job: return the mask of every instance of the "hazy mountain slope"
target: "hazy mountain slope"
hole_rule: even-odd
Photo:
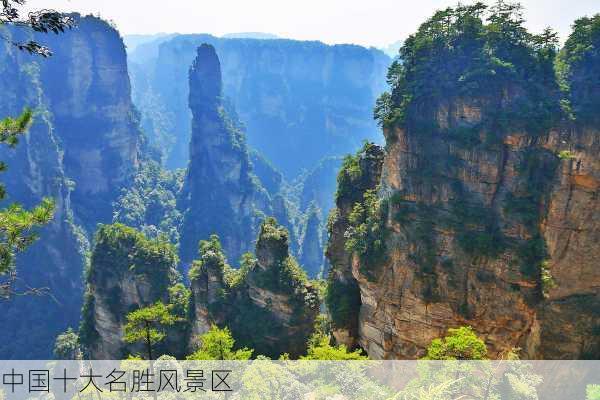
[[[205,42],[214,45],[221,60],[223,72],[223,92],[232,102],[246,126],[249,145],[258,150],[290,179],[298,174],[302,168],[311,168],[325,156],[342,155],[355,150],[364,138],[379,141],[380,135],[372,119],[372,107],[376,97],[384,89],[386,69],[391,59],[378,50],[351,45],[329,46],[319,42],[305,42],[289,40],[225,39],[206,35],[179,35],[167,41],[160,40],[140,46],[130,54],[130,60],[135,102],[142,114],[143,125],[152,139],[166,149],[166,162],[169,167],[185,166],[188,156],[188,144],[190,136],[190,115],[186,104],[189,91],[186,78],[187,70],[194,57],[196,47]],[[165,138],[174,136],[175,140]]]

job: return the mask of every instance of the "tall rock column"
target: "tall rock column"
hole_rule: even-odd
[[[274,358],[284,353],[297,357],[305,352],[308,338],[313,331],[315,320],[318,314],[320,303],[318,291],[307,279],[306,275],[289,252],[289,238],[287,230],[272,218],[268,218],[262,223],[256,245],[255,256],[244,256],[245,262],[238,270],[234,270],[228,265],[217,236],[212,236],[209,241],[201,241],[199,258],[190,271],[191,289],[191,301],[190,305],[192,330],[191,346],[197,345],[197,336],[207,331],[212,324],[229,327],[238,345],[253,348],[256,355],[266,355]]]
[[[181,237],[181,259],[184,264],[189,264],[197,252],[198,242],[214,234],[218,235],[228,256],[236,260],[245,252],[251,249],[252,240],[256,231],[256,209],[270,211],[268,196],[251,177],[251,168],[244,137],[224,112],[222,102],[222,88],[220,62],[213,47],[204,43],[197,51],[197,55],[189,72],[189,83],[190,87],[189,104],[193,116],[192,125],[192,137],[190,145],[190,160],[181,200],[181,207],[185,213]]]

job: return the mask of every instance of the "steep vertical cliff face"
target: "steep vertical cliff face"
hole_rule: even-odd
[[[290,40],[227,39],[204,35],[179,35],[167,40],[162,39],[141,46],[131,54],[130,63],[138,66],[131,71],[136,93],[145,125],[152,129],[147,132],[160,143],[166,134],[175,135],[174,142],[164,141],[168,167],[183,167],[188,158],[188,145],[191,132],[189,113],[186,108],[188,95],[187,76],[188,67],[195,58],[197,45],[207,42],[215,47],[222,63],[224,96],[230,98],[247,127],[249,145],[259,151],[289,178],[293,178],[304,168],[310,169],[325,156],[337,156],[356,150],[363,139],[376,140],[381,136],[372,120],[372,103],[385,86],[385,71],[391,60],[379,50],[350,45],[329,46],[319,42],[306,42]]]
[[[119,33],[107,23],[96,18],[75,16],[77,28],[50,40],[43,38],[53,50],[54,56],[40,64],[42,85],[52,116],[53,124],[64,151],[64,165],[67,176],[75,182],[72,197],[76,220],[81,222],[91,234],[98,222],[109,223],[112,218],[112,203],[118,195],[122,187],[128,183],[138,164],[141,138],[136,112],[132,104],[125,49]]]
[[[360,288],[353,274],[351,262],[352,256],[351,251],[347,250],[345,244],[345,235],[350,226],[349,217],[356,203],[360,203],[365,193],[376,188],[379,183],[384,159],[384,150],[378,146],[368,145],[361,150],[356,156],[346,158],[338,177],[338,190],[336,196],[336,208],[331,212],[328,226],[329,236],[326,252],[327,259],[331,265],[328,278],[328,286],[327,303],[333,324],[333,334],[337,342],[350,348],[357,347],[358,331],[358,315],[361,305],[361,299]]]
[[[190,162],[188,168],[181,201],[181,208],[185,212],[181,238],[181,257],[184,264],[189,264],[196,254],[199,240],[207,239],[211,234],[217,234],[221,238],[226,253],[235,260],[249,250],[256,231],[258,211],[260,210],[270,214],[270,201],[267,193],[251,175],[251,167],[243,134],[234,124],[223,110],[221,72],[219,60],[213,47],[209,45],[203,45],[198,48],[197,57],[189,71],[189,83],[190,87],[189,106],[193,114],[192,125],[192,139],[190,143]]]
[[[490,357],[499,357],[514,348],[520,348],[523,356],[530,358],[577,358],[594,356],[598,351],[598,277],[596,266],[598,229],[597,170],[598,134],[593,130],[556,130],[543,137],[534,137],[520,131],[508,134],[498,149],[465,148],[442,133],[425,142],[418,132],[397,128],[391,132],[378,190],[385,227],[383,259],[374,263],[356,253],[349,255],[342,247],[347,241],[348,228],[339,222],[351,212],[338,197],[339,218],[334,222],[328,256],[334,268],[333,278],[338,286],[349,281],[360,289],[360,302],[354,302],[356,318],[336,328],[337,341],[361,345],[372,358],[419,358],[433,338],[442,336],[450,326],[471,325],[487,341]],[[458,101],[450,105],[454,115],[444,107],[439,110],[440,124],[477,124],[481,119],[480,107],[474,102]],[[567,142],[575,149],[569,159],[558,159]],[[539,197],[530,198],[532,179],[539,182]],[[553,283],[545,282],[548,273]]]
[[[29,209],[40,203],[45,196],[55,199],[55,212],[53,221],[40,232],[41,239],[17,258],[18,278],[15,289],[19,295],[33,289],[47,289],[48,295],[38,296],[31,294],[27,296],[14,295],[9,299],[0,299],[0,324],[5,327],[0,334],[0,357],[6,359],[48,358],[52,353],[53,338],[68,327],[77,327],[82,293],[81,283],[87,242],[73,221],[69,180],[66,176],[59,138],[51,118],[51,111],[47,107],[40,77],[38,60],[19,51],[4,42],[0,47],[0,90],[3,95],[0,104],[0,117],[19,115],[25,106],[36,110],[33,124],[14,149],[3,146],[0,150],[0,157],[9,169],[0,176],[7,189],[7,195],[2,208],[16,201]],[[31,329],[34,325],[41,329]]]
[[[548,248],[549,260],[548,267],[551,272],[556,285],[548,291],[548,298],[539,308],[539,319],[541,323],[540,353],[545,358],[565,358],[565,355],[597,359],[599,352],[600,342],[598,329],[600,321],[600,275],[598,271],[598,261],[600,233],[600,204],[598,197],[600,186],[600,133],[597,127],[581,126],[559,132],[552,132],[544,146],[555,151],[569,151],[568,156],[560,164],[555,179],[555,184],[549,196],[548,211],[541,227]]]
[[[520,30],[523,42],[517,44],[488,30],[477,10],[460,6],[435,15],[403,46],[404,64],[395,64],[390,70],[392,90],[377,102],[376,112],[386,135],[386,151],[380,175],[377,168],[361,166],[362,153],[344,163],[338,182],[337,206],[331,227],[328,256],[331,263],[329,304],[338,341],[362,346],[372,358],[420,358],[433,339],[444,335],[448,328],[469,325],[487,342],[489,358],[499,358],[517,347],[524,358],[596,358],[600,355],[598,245],[598,132],[594,125],[577,119],[574,123],[563,116],[559,103],[558,87],[552,66],[556,50],[552,44],[540,47],[526,42],[533,39]],[[375,178],[369,192],[347,185],[367,172]],[[511,67],[506,76],[502,65],[485,61],[490,52]],[[513,32],[507,15],[492,14],[508,32]],[[450,29],[435,30],[444,18],[450,18]],[[433,31],[440,35],[440,42],[428,42]],[[468,24],[474,31],[463,31],[462,23]],[[344,202],[348,188],[354,198]]]
[[[147,306],[159,301],[167,304],[169,300],[168,288],[175,284],[177,279],[177,257],[175,251],[169,244],[153,239],[147,239],[143,234],[123,225],[102,225],[96,236],[89,269],[86,279],[86,292],[80,334],[80,338],[87,357],[91,359],[120,359],[139,350],[133,346],[128,346],[123,340],[124,328],[127,313],[136,309]],[[184,346],[177,351],[186,351]]]
[[[78,325],[83,289],[84,254],[90,237],[98,222],[110,222],[112,218],[112,203],[137,167],[141,138],[131,100],[125,52],[120,36],[109,24],[96,18],[73,15],[78,27],[61,35],[39,35],[34,38],[52,49],[53,56],[47,59],[29,56],[3,43],[0,53],[2,95],[0,116],[17,114],[26,106],[35,110],[34,125],[15,150],[2,149],[2,157],[10,168],[1,178],[6,181],[9,196],[7,203],[16,201],[30,208],[44,197],[53,197],[56,202],[55,217],[48,227],[43,230],[39,241],[17,260],[22,292],[27,287],[49,288],[50,295],[18,297],[0,305],[3,325],[15,327],[4,331],[6,347],[1,350],[1,358],[51,358],[54,339],[61,331]],[[20,34],[4,29],[6,34]]]
[[[316,317],[319,311],[319,298],[317,289],[308,282],[304,273],[289,252],[288,232],[284,227],[277,225],[274,219],[267,219],[262,225],[256,244],[255,258],[249,259],[234,273],[227,264],[224,256],[214,244],[210,247],[202,246],[200,259],[191,273],[192,283],[192,342],[198,334],[206,332],[211,324],[225,325],[230,328],[238,344],[256,349],[254,353],[276,357],[284,353],[297,357],[305,352],[307,340],[313,330]]]

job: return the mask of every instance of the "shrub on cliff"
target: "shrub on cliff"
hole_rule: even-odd
[[[423,359],[432,360],[481,360],[486,359],[487,348],[483,340],[478,337],[472,328],[468,326],[457,328],[449,328],[447,336],[433,340],[427,349],[427,355]]]
[[[345,248],[349,253],[358,255],[361,260],[362,273],[366,273],[369,278],[372,275],[369,267],[374,266],[384,258],[386,254],[385,239],[387,232],[385,225],[386,209],[386,203],[380,200],[375,190],[369,190],[364,193],[362,202],[356,202],[348,218],[349,222],[349,226],[344,235],[345,239]]]
[[[352,155],[350,154],[345,156],[340,170],[337,177],[337,183],[336,202],[339,198],[350,196],[358,191],[365,183],[361,182],[365,177],[361,168],[361,160],[367,156],[376,145],[369,142],[365,142],[360,150],[356,154]]]

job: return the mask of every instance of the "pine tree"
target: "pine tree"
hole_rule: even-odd
[[[125,326],[125,332],[124,341],[127,343],[143,343],[146,349],[148,360],[153,360],[153,346],[163,341],[167,337],[166,328],[176,323],[179,320],[171,312],[170,308],[161,302],[154,303],[154,305],[136,310],[127,315],[127,322]]]

